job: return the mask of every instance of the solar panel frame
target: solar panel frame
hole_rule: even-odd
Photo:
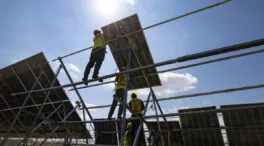
[[[182,134],[180,130],[181,130],[181,127],[179,121],[167,121],[168,125],[172,131],[170,141],[172,146],[182,146],[184,145],[183,140]],[[157,121],[149,121],[148,120],[147,125],[149,131],[153,130],[157,132],[155,133],[159,133],[158,128],[159,130]],[[168,145],[168,134],[166,131],[163,136],[164,140],[164,145]],[[165,122],[161,121],[160,120],[160,125],[162,130],[166,130],[167,132],[167,128]],[[162,145],[160,137],[156,142],[156,145]],[[180,131],[175,131],[175,130],[179,130]]]
[[[55,77],[54,73],[51,68],[42,52],[35,55],[11,65],[3,68],[0,71],[1,78],[0,79],[0,86],[2,83],[2,87],[0,90],[0,95],[2,95],[4,99],[0,100],[2,101],[6,100],[10,107],[20,107],[24,101],[27,95],[10,96],[10,94],[14,92],[18,92],[25,91],[23,87],[24,85],[27,90],[31,89],[35,81],[33,74],[39,75],[41,70],[38,65],[42,65],[43,71],[47,75],[45,76],[42,74],[39,79],[40,83],[45,88],[50,86],[49,81],[52,81]],[[11,133],[15,133],[19,136],[24,136],[27,129],[22,126],[23,125],[27,128],[30,126],[38,111],[38,107],[26,107],[20,115],[18,119],[23,123],[16,122],[14,127],[16,127],[18,133],[12,129]],[[66,130],[69,129],[73,133],[75,138],[91,138],[89,131],[85,128],[84,124],[63,124],[65,125],[60,125],[60,127],[55,134],[57,137],[61,138],[65,137]],[[56,89],[51,92],[50,97],[51,102],[63,100],[69,100],[69,99],[63,89]],[[43,137],[50,132],[55,128],[56,124],[49,124],[49,128],[47,125],[43,125],[30,137]],[[42,117],[37,120],[37,124],[41,122],[53,111],[55,107],[59,107],[60,103],[54,103],[53,105],[51,104],[45,105],[43,109],[40,117]],[[44,100],[45,94],[42,92],[31,94],[35,102],[33,100],[29,100],[26,104],[26,106],[29,105],[42,104]],[[0,115],[1,119],[4,118],[4,113],[11,122],[14,118],[16,114],[12,114],[12,111],[16,113],[20,110],[16,109],[14,110],[6,111],[2,111]],[[59,116],[64,117],[64,112],[61,107],[54,115],[49,118],[53,121],[60,121]],[[6,123],[2,122],[0,123],[5,126],[0,127],[0,135],[4,136],[8,128],[11,123]],[[68,102],[63,102],[65,109],[65,114],[69,113],[73,108],[73,106],[70,101]],[[76,111],[66,120],[77,121],[82,121]],[[4,104],[0,104],[0,110],[10,108]],[[57,79],[54,86],[60,86],[58,79]],[[41,88],[38,84],[35,89],[39,89]],[[17,80],[21,78],[21,82]],[[30,70],[31,67],[33,73]],[[11,69],[13,68],[15,72]]]
[[[130,33],[135,32],[142,29],[142,27],[137,14],[135,14],[120,20],[112,23],[103,27],[102,28],[106,42],[113,39]],[[148,45],[143,31],[141,31],[131,35],[131,37],[135,39],[138,47],[137,48],[139,49],[134,49],[135,53],[131,53],[131,68],[136,68],[141,66],[138,63],[135,55],[137,55],[142,66],[148,65],[150,64],[154,64],[154,62]],[[127,64],[128,53],[128,49],[132,48],[131,47],[129,43],[128,38],[125,37],[120,39],[113,41],[108,44],[109,47],[113,57],[119,69],[120,70],[122,66]],[[142,71],[137,71],[129,74],[130,75],[129,90],[134,90],[149,87],[142,73]],[[159,77],[158,74],[154,74],[156,75],[147,76],[148,80],[149,81],[151,86],[161,86],[161,82]],[[145,69],[144,71],[146,75],[153,73],[157,73],[157,71],[155,67],[153,68]],[[142,78],[137,78],[140,77]]]
[[[257,107],[259,108],[244,109],[234,110],[224,111],[222,112],[223,116],[224,123],[226,127],[232,127],[255,126],[264,125],[264,108]],[[243,129],[239,128],[235,128],[227,129],[226,131],[229,145],[231,146],[235,145],[244,146],[263,146],[264,144],[264,139],[263,141],[264,133],[264,129],[263,127],[259,127],[257,128],[253,128],[247,129],[243,128]],[[260,105],[264,105],[264,103],[253,103],[251,104],[241,104],[225,105],[221,105],[221,109],[230,108],[236,108],[249,106]]]
[[[210,107],[193,108],[189,109],[182,109],[178,110],[180,114],[180,120],[183,133],[184,142],[186,146],[193,146],[195,145],[200,146],[198,145],[205,146],[212,146],[210,145],[217,146],[224,146],[224,143],[222,135],[221,130],[209,130],[205,128],[220,128],[220,126],[217,115],[216,113],[206,113],[206,111],[214,110],[216,109],[215,105]],[[181,115],[181,113],[195,112],[196,111],[205,111],[204,113],[200,113]],[[202,129],[200,130],[190,131],[192,130],[190,129]]]
[[[95,120],[94,124],[95,128],[95,132],[96,136],[95,140],[95,144],[102,144],[113,145],[117,145],[117,137],[116,133],[111,133],[112,132],[113,132],[117,131],[116,122],[114,121],[98,122],[95,121],[98,120],[102,120],[100,119],[93,119]],[[107,132],[111,132],[109,133],[105,133]]]

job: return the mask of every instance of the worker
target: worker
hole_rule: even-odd
[[[133,143],[132,138],[132,126],[133,126],[131,122],[130,121],[127,125],[127,127],[124,137],[124,146],[132,146]]]
[[[94,40],[93,38],[94,45],[92,51],[90,55],[90,58],[88,64],[86,66],[83,79],[81,80],[83,81],[87,81],[91,68],[95,65],[93,74],[92,78],[97,80],[101,82],[103,82],[103,80],[102,79],[98,77],[99,71],[101,67],[103,61],[105,57],[106,49],[106,44],[103,35],[100,30],[94,30]],[[85,82],[85,85],[88,85],[88,82]]]
[[[131,117],[135,117],[139,116],[141,117],[143,116],[142,112],[144,109],[144,105],[142,100],[138,98],[136,93],[132,93],[131,95],[131,99],[129,103],[129,107],[132,111]],[[133,127],[132,130],[133,138],[131,139],[134,139],[137,133],[138,129],[140,125],[140,121],[139,119],[136,119],[132,120],[132,122]],[[141,129],[137,144],[140,146],[144,146],[145,145],[145,141],[144,136],[143,126],[142,125]]]
[[[115,80],[117,82],[115,88],[115,94],[112,96],[116,97],[121,100],[124,101],[125,90],[126,86],[126,74],[121,74],[117,76]],[[108,115],[108,119],[111,119],[117,105],[118,101],[113,98],[112,104]],[[121,119],[121,116],[123,112],[123,107],[120,103],[117,116],[118,119]],[[121,67],[120,71],[124,71],[126,70],[126,66],[122,66],[124,67]]]

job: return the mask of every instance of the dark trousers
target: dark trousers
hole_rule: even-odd
[[[89,75],[91,69],[95,64],[93,75],[93,77],[97,77],[103,61],[105,57],[105,52],[106,54],[105,48],[96,48],[92,50],[88,64],[86,66],[84,74],[84,79],[87,79]]]
[[[114,112],[118,102],[117,100],[113,99],[112,103],[108,116],[108,118],[111,118]],[[121,100],[124,101],[124,96],[125,90],[123,89],[119,89],[115,91],[115,95],[113,96],[115,96]],[[121,117],[121,116],[123,112],[123,106],[120,104],[118,111],[117,117]]]
[[[134,120],[132,120],[132,132],[133,136],[132,140],[134,143],[134,140],[136,136],[138,129],[140,125],[140,120],[138,119]],[[139,135],[137,143],[137,146],[144,146],[146,145],[145,140],[143,125],[142,125],[140,134]],[[132,115],[132,117],[137,117],[133,115]]]

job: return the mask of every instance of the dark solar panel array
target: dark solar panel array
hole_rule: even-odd
[[[28,90],[32,90],[33,85],[35,81],[34,74],[37,78],[39,75],[39,83],[45,88],[50,87],[51,83],[55,76],[49,64],[46,64],[41,66],[45,75],[43,74],[40,75],[41,70],[38,64],[43,64],[47,62],[47,61],[43,53],[39,53],[31,57],[6,67],[0,70],[0,110],[12,108],[16,107],[20,107],[25,100],[27,96],[27,94],[15,96],[11,96],[10,93],[20,92],[24,92],[25,90],[23,86]],[[36,116],[39,110],[40,106],[36,107],[27,107],[23,109],[17,121],[14,126],[16,128],[11,131],[14,134],[11,136],[24,136],[26,131],[32,124],[33,120]],[[66,130],[71,132],[74,137],[84,138],[86,137],[91,138],[90,134],[86,129],[83,124],[67,124],[59,126],[61,127],[55,132],[54,137],[65,137]],[[18,108],[14,110],[9,110],[0,112],[0,117],[1,121],[0,128],[0,135],[3,136],[6,132],[19,110]],[[73,107],[70,101],[62,103],[65,104],[54,114],[47,120],[52,121],[59,121],[73,109]],[[40,104],[42,104],[47,93],[48,92],[40,92],[31,94],[31,98],[26,102],[26,106]],[[53,102],[63,100],[69,100],[63,89],[57,89],[52,91],[47,102]],[[43,137],[47,134],[51,132],[57,125],[55,124],[43,124],[31,137]],[[55,104],[51,104],[45,105],[41,113],[41,117],[37,120],[37,124],[43,121],[53,110],[61,104],[56,102]],[[76,111],[66,120],[81,121],[80,117],[78,115]],[[38,83],[34,89],[42,89]],[[54,86],[60,86],[58,79]],[[30,71],[30,67],[31,68],[33,72]]]
[[[95,140],[95,144],[102,144],[113,145],[117,145],[117,137],[116,133],[113,132],[115,132],[117,128],[116,127],[116,122],[112,121],[108,122],[96,122],[94,123],[95,129],[95,135],[96,139]],[[101,120],[99,119],[95,119],[95,121],[97,120]]]
[[[264,127],[242,128],[240,127],[247,126],[249,127],[252,126],[263,126],[264,124],[264,108],[252,108],[250,109],[241,109],[237,110],[225,111],[223,112],[223,116],[224,122],[226,127],[231,127],[233,128],[229,129],[226,130],[229,144],[231,146],[263,146],[264,144]],[[230,105],[222,105],[221,108],[223,109],[227,108],[244,107],[258,105],[264,105],[264,103],[258,103],[256,104],[250,104]],[[240,128],[234,128],[239,126]]]
[[[198,114],[197,114],[180,115],[181,124],[183,132],[183,135],[185,146],[223,146],[224,144],[221,132],[220,130],[209,130],[205,128],[219,128],[219,123],[218,118],[216,113],[200,113]],[[179,113],[193,112],[196,111],[203,111],[216,109],[215,105],[212,107],[205,107],[201,108],[185,109],[179,110]],[[189,130],[187,129],[199,129],[197,130],[187,131]]]
[[[180,130],[180,123],[177,121],[168,121],[168,124],[171,131],[172,132],[171,135],[170,139],[171,143],[172,146],[183,146],[183,138],[181,133],[182,132],[177,130]],[[159,146],[160,145],[162,145],[161,139],[159,135],[160,134],[159,132],[158,123],[155,121],[150,121],[146,123],[149,131],[153,130],[154,132],[155,130],[156,139],[155,144]],[[160,125],[163,132],[162,135],[163,139],[165,143],[163,144],[168,145],[168,131],[166,126],[164,122],[162,121],[160,121]]]
[[[108,41],[113,39],[136,31],[142,29],[140,22],[138,18],[137,14],[131,16],[110,24],[101,28],[104,34],[105,40]],[[144,33],[142,31],[132,35],[131,37],[135,39],[137,48],[134,53],[131,54],[131,68],[136,68],[140,66],[137,61],[136,57],[137,55],[142,66],[148,65],[150,64],[154,64],[153,57],[152,59],[151,53],[146,40]],[[128,56],[128,50],[126,49],[131,48],[131,47],[128,41],[128,38],[124,37],[126,38],[119,39],[112,42],[109,45],[111,52],[119,69],[123,66],[127,64]],[[131,72],[130,75],[129,90],[144,88],[148,87],[146,80],[143,77],[142,71]],[[150,68],[145,70],[144,70],[146,74],[151,74],[153,75],[147,77],[149,82],[150,82],[151,86],[160,86],[161,84],[158,74],[153,74],[151,73],[156,73],[157,72],[156,68]]]

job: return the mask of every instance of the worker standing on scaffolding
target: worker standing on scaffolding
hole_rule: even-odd
[[[105,57],[106,49],[106,44],[103,36],[100,30],[94,30],[94,38],[93,40],[94,44],[90,57],[88,64],[86,66],[83,79],[81,80],[86,81],[87,81],[91,68],[95,65],[93,74],[92,78],[97,80],[101,82],[103,82],[103,80],[102,79],[98,77],[99,71],[101,67],[103,61]],[[86,82],[85,85],[88,85],[88,82]]]
[[[115,80],[117,82],[116,85],[115,89],[115,93],[116,94],[112,95],[118,98],[123,101],[124,101],[125,90],[126,86],[126,74],[120,74],[122,75],[118,75]],[[112,104],[108,115],[108,119],[111,119],[118,102],[118,101],[113,98]],[[123,112],[123,107],[124,106],[120,105],[118,111],[117,118],[120,119],[121,119],[121,116]],[[123,66],[120,71],[124,71],[126,70],[126,66]]]
[[[138,98],[136,93],[132,93],[131,95],[131,99],[129,103],[129,108],[132,109],[132,113],[131,117],[136,117],[138,116],[136,115],[141,116],[143,115],[142,112],[144,109],[144,105],[142,100]],[[132,120],[132,133],[133,135],[132,140],[133,142],[136,135],[138,129],[140,125],[140,121],[139,119],[136,119]],[[138,144],[139,146],[143,146],[145,145],[145,141],[144,136],[143,126],[142,125],[141,130],[138,140]],[[138,115],[133,114],[133,113],[135,113]]]

